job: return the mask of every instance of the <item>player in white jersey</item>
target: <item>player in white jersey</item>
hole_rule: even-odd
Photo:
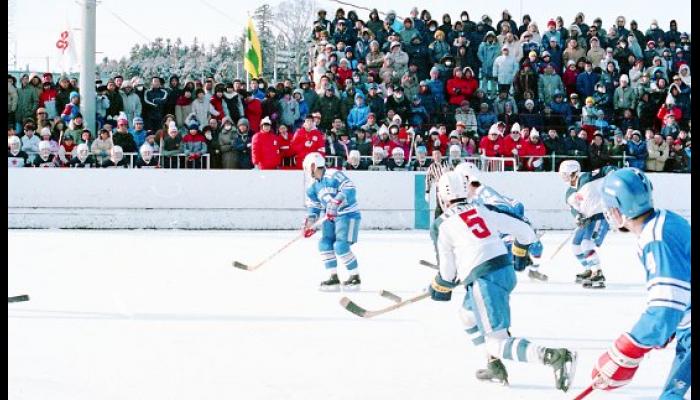
[[[501,359],[543,364],[553,367],[556,388],[567,392],[573,377],[576,353],[563,348],[557,349],[538,346],[523,338],[511,337],[508,331],[510,324],[510,312],[509,297],[516,284],[513,260],[500,237],[501,233],[514,235],[513,256],[518,263],[527,256],[529,245],[537,240],[535,232],[526,222],[503,213],[492,211],[479,204],[466,204],[467,182],[458,172],[447,172],[438,181],[438,197],[445,211],[435,222],[438,233],[437,241],[439,272],[429,288],[431,299],[438,301],[450,301],[453,288],[460,284],[465,284],[466,293],[460,313],[464,325],[474,344],[485,349],[488,356],[488,367],[477,371],[476,375],[479,380],[497,381],[506,384],[508,375]]]
[[[467,202],[472,203],[477,203],[495,211],[503,212],[529,223],[525,215],[524,203],[508,197],[501,194],[491,187],[481,183],[479,168],[474,163],[468,162],[461,162],[454,170],[460,174],[467,180],[468,186],[468,191]],[[532,279],[543,281],[548,279],[547,275],[539,272],[538,269],[539,265],[534,262],[542,256],[543,248],[541,241],[538,240],[529,246],[528,256],[524,264],[514,266],[517,271],[521,271],[528,270],[528,276]],[[512,237],[507,235],[502,238],[508,249],[510,251],[513,241]]]
[[[646,271],[648,299],[646,308],[635,325],[616,340],[611,348],[600,357],[593,370],[594,387],[598,389],[611,390],[622,386],[630,382],[645,354],[653,349],[665,347],[676,337],[676,353],[670,372],[659,399],[665,400],[682,399],[691,385],[691,230],[688,221],[674,212],[653,208],[652,184],[643,172],[635,168],[624,168],[605,176],[601,191],[605,207],[605,216],[612,228],[631,232],[637,236],[637,254]]]

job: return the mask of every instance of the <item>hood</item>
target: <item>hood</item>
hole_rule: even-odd
[[[250,128],[249,122],[247,118],[240,118],[237,123],[236,126],[244,125]]]
[[[364,97],[363,93],[359,92],[355,94],[354,98],[356,101],[359,97],[360,98],[364,101],[365,99],[365,95]]]
[[[302,102],[304,99],[304,91],[302,89],[298,88],[293,91],[292,95],[297,94],[299,94],[301,96],[300,99]]]
[[[473,80],[476,76],[474,73],[474,72],[471,67],[468,66],[464,68],[464,71],[470,71],[472,75]]]

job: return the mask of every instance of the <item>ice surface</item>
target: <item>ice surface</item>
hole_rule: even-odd
[[[10,399],[103,399],[468,399],[571,399],[588,385],[593,362],[621,332],[630,329],[645,305],[644,275],[636,257],[633,236],[611,233],[600,252],[609,288],[595,291],[581,288],[572,281],[580,270],[567,245],[551,262],[546,261],[569,232],[547,232],[542,238],[545,248],[541,271],[550,275],[549,283],[535,283],[522,274],[512,298],[512,334],[546,345],[571,347],[580,353],[573,388],[566,394],[555,390],[552,370],[546,366],[506,361],[511,387],[475,381],[474,370],[485,366],[485,356],[471,345],[457,315],[464,291],[459,288],[450,303],[437,303],[428,299],[367,321],[349,313],[337,303],[344,293],[321,293],[316,286],[326,277],[316,251],[317,238],[303,240],[260,269],[250,272],[232,268],[232,260],[255,263],[291,239],[297,232],[117,231],[9,230],[8,295],[30,294],[30,302],[8,304],[8,394]],[[354,249],[360,263],[363,291],[347,295],[363,307],[376,308],[392,304],[377,293],[384,288],[406,298],[423,290],[434,275],[434,270],[418,265],[418,259],[434,260],[432,247],[426,231],[387,232],[363,231]],[[655,399],[664,383],[674,354],[672,349],[652,351],[643,362],[633,382],[614,393],[592,393],[588,399]]]

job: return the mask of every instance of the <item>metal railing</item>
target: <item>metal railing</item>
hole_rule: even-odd
[[[202,154],[198,160],[187,160],[187,156],[184,154],[179,154],[168,156],[161,156],[161,153],[153,153],[153,158],[157,159],[157,164],[159,168],[172,169],[211,169],[210,162],[210,154]],[[123,153],[123,158],[128,160],[127,168],[136,168],[136,162],[140,155],[138,152],[127,152]],[[95,153],[90,152],[87,154],[97,161],[98,157]],[[66,159],[69,160],[75,155],[70,154],[66,154]],[[58,157],[58,152],[51,153]],[[100,157],[102,159],[108,159],[108,157]]]
[[[468,156],[466,157],[459,157],[462,161],[474,163],[481,171],[488,172],[499,172],[509,170],[513,170],[513,168],[508,169],[509,166],[516,165],[516,158],[512,157],[497,157],[475,156]],[[326,156],[326,166],[330,168],[335,168],[342,169],[346,159],[344,157],[336,156]],[[368,166],[372,166],[372,156],[360,156],[360,160],[366,162]],[[406,164],[406,168],[408,169],[411,162],[418,158],[414,155]],[[448,157],[442,157],[441,161],[450,159]],[[432,157],[426,157],[426,159],[432,161]]]

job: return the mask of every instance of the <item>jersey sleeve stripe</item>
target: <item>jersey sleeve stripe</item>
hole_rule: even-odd
[[[685,311],[687,305],[680,302],[674,300],[662,299],[650,299],[647,304],[648,307],[663,307],[675,309],[681,311]]]
[[[673,278],[667,277],[657,277],[648,281],[647,286],[647,290],[651,289],[652,286],[659,284],[670,284],[689,290],[692,288],[689,282]]]
[[[690,303],[691,297],[690,291],[684,289],[680,289],[674,286],[658,285],[652,287],[649,291],[649,295],[650,301],[661,299],[669,301],[677,302],[686,306]]]

